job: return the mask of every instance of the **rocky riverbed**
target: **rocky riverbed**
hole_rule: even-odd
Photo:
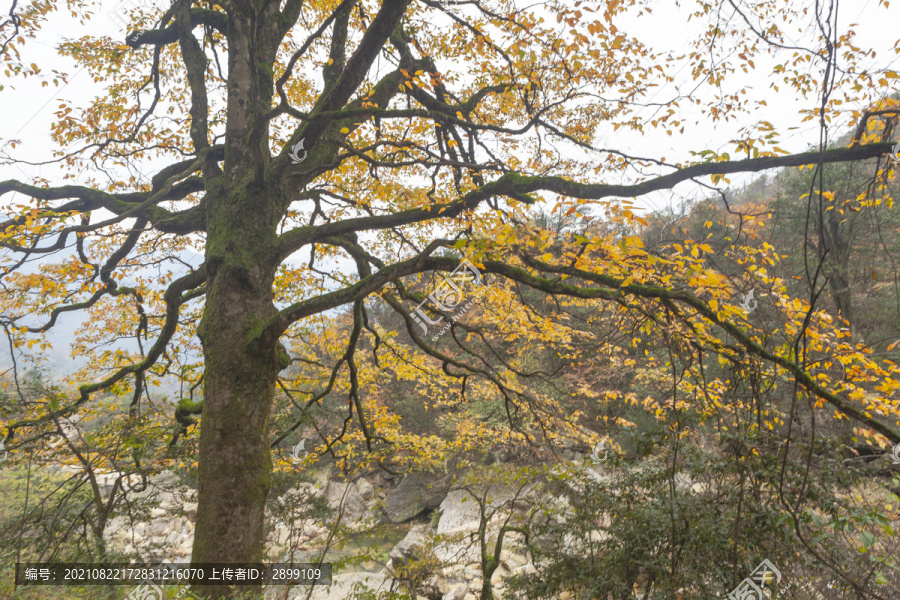
[[[327,525],[314,519],[287,520],[275,509],[268,527],[267,548],[269,562],[317,562],[326,548],[323,561],[336,563],[333,585],[310,588],[270,588],[265,595],[274,600],[346,600],[358,583],[378,591],[409,582],[409,563],[434,558],[442,566],[415,583],[419,600],[475,600],[482,589],[480,558],[471,534],[478,530],[480,515],[477,503],[465,491],[449,488],[449,478],[414,474],[390,481],[376,478],[360,478],[353,482],[340,480],[337,471],[326,467],[313,472],[313,482],[301,483],[282,496],[271,499],[272,506],[299,505],[314,497],[324,499],[332,510],[340,514],[345,530],[335,535]],[[104,536],[111,550],[148,559],[190,562],[198,493],[169,471],[150,479],[146,490],[129,496],[153,505],[138,518],[117,517],[109,523]],[[529,555],[512,535],[505,545],[500,564],[492,579],[498,600],[503,599],[503,579],[510,574],[534,569]],[[116,474],[103,474],[97,477],[101,488],[111,489]],[[491,501],[497,507],[508,499],[501,491]],[[492,520],[488,531],[496,531],[497,519]]]

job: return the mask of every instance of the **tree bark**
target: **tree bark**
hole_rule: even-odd
[[[273,294],[277,213],[265,210],[267,194],[250,186],[228,194],[219,200],[209,197],[207,252],[207,299],[199,330],[205,361],[204,402],[200,428],[199,498],[192,559],[194,563],[235,562],[263,562],[265,540],[264,517],[272,470],[268,423],[278,372],[285,366],[284,353],[277,353],[277,343],[266,346],[254,341],[254,332],[276,313]],[[198,587],[197,591],[209,598],[230,598],[232,593],[223,587]],[[255,590],[253,586],[243,586],[239,591]]]

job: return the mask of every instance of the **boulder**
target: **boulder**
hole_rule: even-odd
[[[332,586],[313,586],[311,600],[345,600],[351,597],[355,584],[371,590],[378,590],[386,587],[385,577],[376,573],[370,573],[349,571],[347,572],[335,572],[332,579]],[[300,595],[290,597],[306,600],[308,591],[304,590]]]
[[[366,479],[362,479],[357,480],[356,483],[357,490],[364,500],[370,500],[374,497],[375,493],[375,488]]]
[[[440,517],[437,528],[437,533],[442,535],[474,531],[478,529],[480,518],[479,506],[473,497],[466,490],[451,490],[440,505]]]
[[[510,552],[508,556],[504,556],[503,562],[510,570],[514,570],[528,563],[528,558],[524,555]],[[506,555],[505,551],[503,554]]]
[[[395,546],[391,550],[389,555],[392,568],[396,570],[402,568],[411,561],[424,559],[424,552],[429,540],[429,526],[426,524],[416,524],[410,530],[404,538]]]
[[[393,523],[401,523],[409,521],[427,511],[435,509],[440,506],[447,494],[451,478],[447,475],[441,476],[424,473],[412,473],[403,479],[399,485],[388,493],[383,503],[385,519]]]
[[[510,572],[510,576],[527,575],[533,575],[537,574],[537,570],[533,563],[529,562],[522,566],[514,569]]]
[[[325,498],[334,509],[336,510],[342,507],[343,511],[343,518],[346,522],[355,523],[372,516],[372,515],[356,486],[351,483],[345,483],[334,481],[328,481],[326,489]]]
[[[153,521],[150,527],[150,533],[156,536],[165,534],[172,529],[172,524],[171,520],[167,519],[158,519]]]
[[[187,517],[192,521],[196,519],[197,507],[198,506],[196,502],[188,502],[183,505],[183,509]]]
[[[443,596],[442,600],[464,600],[464,599],[468,593],[468,589],[466,585],[463,584],[453,588],[449,591]]]

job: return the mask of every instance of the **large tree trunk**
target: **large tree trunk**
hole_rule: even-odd
[[[271,170],[268,124],[264,117],[272,107],[274,86],[272,66],[283,35],[280,2],[250,11],[234,10],[228,17],[228,93],[223,168],[209,166],[204,170],[206,243],[206,303],[199,329],[205,360],[204,399],[200,425],[199,498],[192,559],[194,563],[233,562],[262,562],[264,555],[264,516],[272,469],[268,423],[278,372],[290,362],[277,339],[261,335],[264,324],[277,313],[274,302],[274,274],[282,257],[276,230],[287,206],[286,188],[298,189],[298,178],[290,186],[285,183],[283,167]],[[374,57],[401,19],[409,0],[385,0],[347,71],[335,70],[325,81],[329,93],[316,105],[342,107],[361,83]],[[335,23],[338,51],[332,50],[333,65],[342,67],[347,14]],[[191,591],[213,599],[234,597],[227,589],[195,586]],[[201,121],[206,100],[194,91],[191,120]],[[303,130],[310,139],[318,137],[328,121]],[[330,156],[319,149],[320,161],[333,160],[338,148],[327,146]],[[193,141],[199,147],[208,142],[198,134]],[[307,167],[306,177],[312,177],[315,169]]]
[[[199,497],[192,559],[194,563],[231,562],[262,562],[264,557],[264,517],[272,467],[269,445],[268,421],[278,372],[284,365],[275,347],[264,347],[251,341],[255,328],[277,311],[273,302],[275,214],[264,209],[267,195],[261,190],[243,188],[217,200],[209,197],[207,250],[207,297],[199,332],[203,347],[205,362],[204,396],[199,449]],[[197,587],[196,591],[210,598],[230,597],[224,588]]]

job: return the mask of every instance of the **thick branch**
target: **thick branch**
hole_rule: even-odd
[[[82,212],[105,209],[115,214],[117,218],[93,226],[68,228],[66,232],[87,231],[119,221],[126,217],[146,219],[162,232],[180,234],[189,233],[202,228],[204,221],[202,215],[191,209],[182,212],[174,213],[155,205],[160,202],[180,199],[189,194],[204,189],[200,180],[189,180],[152,193],[140,192],[112,194],[82,186],[37,187],[14,180],[0,181],[0,196],[10,192],[18,192],[40,200],[49,201],[67,199],[75,200],[57,209],[47,209],[56,213],[75,210]],[[21,226],[26,220],[26,216],[22,216],[0,223],[0,230],[5,230],[11,227]]]
[[[732,322],[720,319],[716,311],[712,310],[705,302],[686,292],[679,292],[644,284],[632,284],[622,287],[623,280],[606,275],[593,273],[569,267],[551,265],[531,259],[530,263],[544,272],[569,275],[600,284],[606,289],[585,288],[563,283],[557,279],[546,279],[534,276],[523,269],[495,261],[483,261],[486,272],[499,274],[551,294],[561,294],[583,298],[596,298],[619,299],[624,295],[680,302],[689,306],[734,337],[745,350],[790,372],[797,382],[818,397],[831,404],[843,414],[879,432],[895,443],[900,442],[900,432],[891,426],[875,420],[842,398],[818,384],[815,379],[797,364],[768,350],[753,340],[749,334]],[[431,258],[428,263],[440,261],[443,270],[451,270],[459,264],[456,258]]]
[[[164,300],[166,305],[165,322],[158,337],[144,359],[138,363],[121,368],[105,380],[96,383],[83,385],[79,389],[80,397],[67,406],[38,419],[21,421],[11,424],[8,429],[7,440],[12,441],[16,430],[23,427],[39,425],[48,421],[71,414],[80,406],[88,401],[91,394],[99,390],[105,389],[131,374],[144,372],[155,364],[177,329],[180,309],[183,304],[206,293],[203,285],[206,280],[206,268],[204,264],[200,268],[172,282],[164,294]]]
[[[357,49],[349,59],[339,78],[330,89],[325,89],[319,97],[311,114],[315,115],[333,107],[343,107],[357,90],[388,39],[400,22],[411,0],[384,0],[379,11],[366,31]],[[331,119],[315,119],[308,122],[294,134],[279,157],[282,167],[287,164],[290,148],[301,139],[306,139],[306,147],[314,147],[331,124]]]
[[[506,196],[525,201],[529,200],[528,193],[546,191],[574,198],[597,199],[612,197],[636,197],[655,191],[670,189],[682,182],[701,176],[760,171],[773,168],[796,167],[810,164],[857,161],[872,158],[891,151],[891,144],[884,143],[829,150],[821,153],[811,152],[782,156],[697,164],[635,184],[625,185],[591,184],[579,183],[555,176],[543,177],[528,177],[515,173],[509,173],[468,193],[454,202],[396,212],[381,216],[353,218],[320,225],[295,228],[281,235],[281,258],[285,258],[306,244],[319,243],[326,238],[368,230],[381,230],[440,218],[455,217],[464,211],[476,208],[480,203],[497,196]]]
[[[126,38],[126,44],[134,49],[142,45],[167,45],[178,41],[179,37],[177,25],[172,25],[163,29],[131,32]],[[228,16],[218,11],[194,8],[190,12],[190,26],[209,25],[225,35],[228,25]]]
[[[790,372],[795,380],[816,396],[829,403],[842,413],[884,435],[894,443],[900,442],[900,432],[890,425],[879,422],[843,398],[819,385],[812,376],[797,364],[768,350],[753,340],[749,334],[732,322],[721,319],[705,302],[686,292],[669,290],[655,286],[635,283],[622,287],[623,280],[607,275],[593,273],[570,267],[556,266],[531,259],[528,264],[541,271],[558,275],[562,274],[599,284],[598,288],[584,287],[533,275],[524,269],[501,262],[488,260],[483,261],[484,272],[500,275],[550,294],[558,294],[587,299],[602,299],[623,303],[628,296],[675,302],[687,305],[734,337],[745,350]],[[302,318],[352,302],[357,302],[389,282],[410,274],[428,271],[451,271],[458,267],[458,259],[453,257],[431,257],[424,255],[383,268],[376,273],[362,278],[358,283],[343,289],[294,304],[279,312],[266,326],[263,336],[279,336],[294,322]]]

